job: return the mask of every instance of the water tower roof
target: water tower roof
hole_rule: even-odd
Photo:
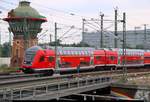
[[[37,18],[45,18],[45,17],[41,15],[36,11],[38,10],[36,10],[30,6],[30,2],[26,1],[20,1],[19,4],[19,6],[13,10],[12,11],[14,15],[14,17],[24,17]]]

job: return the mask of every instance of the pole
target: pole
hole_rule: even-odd
[[[57,23],[55,21],[55,70],[59,70],[58,63],[58,59],[57,56],[58,58],[57,53]],[[58,72],[59,74],[59,71]]]
[[[0,29],[0,58],[2,54],[2,50],[1,41],[1,26]],[[0,10],[0,15],[2,13]],[[1,17],[0,19],[1,21]]]
[[[82,45],[84,41],[84,36],[85,30],[84,32],[85,26],[85,19],[82,19]]]
[[[117,39],[117,35],[118,37],[117,30],[117,18],[118,12],[116,8],[115,11],[115,27],[114,25],[115,29],[114,34],[116,37],[115,36],[114,47],[117,48],[118,47],[117,44],[118,46]]]
[[[126,61],[126,15],[127,14],[123,13],[123,78],[125,82],[127,79],[127,74]]]
[[[50,40],[49,47],[51,45],[52,39],[52,35],[50,33]]]
[[[1,27],[0,29],[0,46],[1,44]]]
[[[1,40],[1,26],[0,29],[0,58],[2,54],[1,55],[2,51]]]
[[[100,40],[101,38],[100,43],[100,47],[103,48],[103,20],[104,14],[100,14],[101,20],[101,31],[100,35],[101,33],[101,37]]]
[[[134,27],[135,33],[134,31],[135,35],[135,49],[137,45],[137,36],[136,27]]]
[[[146,50],[147,46],[147,40],[146,42],[147,38],[146,40],[147,33],[146,35],[147,29],[146,27],[148,26],[145,24],[144,25],[144,45],[143,43],[144,47],[144,50]]]

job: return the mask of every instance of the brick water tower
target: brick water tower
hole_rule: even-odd
[[[30,2],[26,1],[21,1],[20,0],[19,5],[17,8],[13,9],[9,12],[8,13],[8,17],[3,19],[9,23],[9,31],[13,33],[14,37],[13,38],[13,44],[11,52],[11,66],[21,66],[22,62],[23,64],[23,59],[24,53],[26,49],[32,46],[37,45],[38,41],[37,34],[41,32],[41,25],[42,23],[47,21],[45,17],[40,15],[35,9],[30,6]]]

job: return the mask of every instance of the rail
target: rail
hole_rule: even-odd
[[[23,78],[34,77],[42,75],[43,74],[11,74],[7,75],[2,75],[0,76],[0,80],[5,80],[12,79]]]

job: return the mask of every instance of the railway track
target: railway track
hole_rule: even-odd
[[[36,85],[46,83],[51,83],[55,82],[64,81],[81,78],[94,77],[98,76],[99,78],[99,76],[103,77],[107,76],[107,77],[109,76],[117,79],[121,77],[122,75],[122,71],[120,70],[116,70],[118,71],[106,71],[90,72],[82,73],[70,74],[57,76],[53,76],[39,77],[34,77],[38,75],[39,74],[24,75],[20,75],[14,76],[16,75],[12,76],[15,77],[11,79],[11,76],[3,77],[1,75],[0,79],[4,79],[0,81],[0,89],[5,88],[14,88],[19,87],[32,85]],[[150,74],[150,72],[146,71],[147,72],[135,72],[129,71],[127,75],[131,77],[134,77],[140,75]],[[9,78],[9,80],[7,79],[4,78]]]
[[[36,77],[41,75],[39,74],[19,74],[13,73],[15,74],[4,75],[0,75],[0,79],[1,81],[4,80],[12,79],[23,78]]]
[[[30,74],[18,73],[0,73],[0,78],[1,82],[3,80],[15,79],[26,78],[36,77],[40,77],[45,76],[45,75],[38,73],[34,74]],[[116,73],[120,73],[123,71],[121,70],[113,70],[109,71],[99,71],[85,72],[80,72],[80,75],[83,75],[95,73],[104,74]],[[144,72],[149,71],[150,71],[150,69],[137,69],[139,70],[132,69],[128,69],[128,73],[135,72],[139,72],[146,71]],[[68,73],[70,74],[65,74],[66,75],[78,75],[75,73]],[[65,75],[63,74],[61,74],[61,75]]]
[[[28,79],[31,78],[38,77],[42,77],[46,75],[44,75],[39,73],[33,74],[26,74],[20,73],[22,74],[14,73],[9,73],[8,75],[4,74],[0,75],[0,78],[1,82],[7,80],[20,80],[28,78]],[[120,74],[124,72],[121,70],[112,70],[110,71],[99,71],[85,72],[76,73],[66,74],[64,75],[68,75],[71,76],[71,75],[75,77],[80,76],[80,77],[86,75],[95,75],[99,74],[103,75],[107,75],[115,73],[119,73],[117,74],[121,73]],[[145,70],[141,69],[143,70],[138,69],[140,70],[131,69],[126,72],[129,73],[133,72],[131,73],[136,72],[149,72],[150,70],[149,69]],[[63,75],[62,73],[61,75]],[[51,77],[50,75],[49,77]]]
[[[27,80],[29,79],[29,80],[33,78],[33,79],[41,77],[41,78],[46,76],[43,74],[38,73],[34,74],[22,74],[24,73],[20,74],[14,73],[10,73],[7,75],[0,75],[0,83],[7,82],[10,80],[11,82]],[[84,72],[80,73],[80,75],[84,75],[92,73],[96,73],[103,74],[107,73],[107,74],[112,72],[109,71],[99,71],[95,72],[86,72],[82,73]],[[74,76],[75,77],[79,74],[73,73],[75,74],[61,74],[61,76],[68,76],[66,75],[70,76]],[[57,78],[52,76],[48,76],[46,77],[51,77],[52,79]]]

